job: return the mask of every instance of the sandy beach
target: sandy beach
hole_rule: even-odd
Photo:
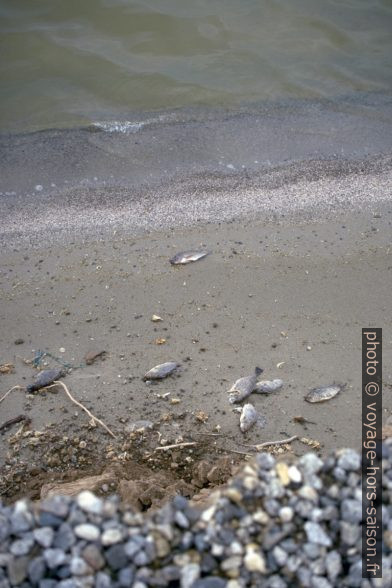
[[[119,455],[131,424],[141,419],[153,422],[155,431],[146,434],[138,450],[141,458],[163,439],[165,443],[202,441],[198,458],[228,455],[241,458],[231,451],[246,451],[245,445],[299,435],[325,455],[338,446],[359,448],[361,432],[361,328],[368,325],[384,327],[384,353],[387,358],[391,350],[389,305],[390,295],[389,241],[392,210],[386,205],[368,210],[336,213],[333,218],[303,222],[243,220],[130,236],[123,232],[102,239],[26,249],[3,252],[1,286],[2,326],[0,338],[2,363],[13,363],[13,373],[1,375],[1,393],[13,386],[30,384],[36,369],[23,361],[35,359],[39,350],[48,352],[38,367],[73,366],[64,381],[73,395],[111,428],[122,442],[114,441],[102,430],[88,428],[89,418],[59,390],[27,396],[24,390],[14,390],[1,405],[2,422],[22,414],[31,419],[31,429],[85,442],[87,449],[81,463],[74,459],[65,465],[53,459],[53,438],[42,436],[42,446],[8,445],[7,440],[21,425],[15,425],[3,431],[2,462],[11,469],[20,460],[29,469],[55,479],[69,467],[100,471]],[[239,416],[228,402],[228,390],[237,378],[250,374],[257,365],[264,369],[263,379],[282,378],[284,387],[270,396],[253,394],[249,399],[268,422],[264,428],[254,427],[244,435],[239,428]],[[303,400],[308,389],[335,382],[348,385],[337,397],[323,404],[309,404]],[[149,384],[141,380],[147,369],[166,361],[176,361],[181,365],[175,374],[162,381]],[[205,259],[182,267],[171,266],[168,260],[178,251],[206,246],[211,252]],[[390,373],[385,372],[384,417],[390,414]],[[104,350],[107,354],[90,365],[83,363],[86,352]],[[310,448],[306,443],[294,442],[291,451],[298,456]],[[162,318],[158,323],[151,320],[154,314]],[[295,417],[304,417],[305,422],[296,422]]]
[[[312,448],[325,455],[337,447],[359,448],[361,433],[361,327],[375,326],[384,328],[384,358],[391,354],[390,301],[391,170],[388,101],[373,97],[364,104],[305,104],[300,107],[201,120],[148,125],[135,135],[79,131],[33,133],[25,136],[3,136],[4,157],[1,190],[1,364],[14,366],[0,375],[1,394],[18,385],[1,404],[1,426],[18,416],[23,420],[1,428],[2,493],[8,500],[24,493],[37,498],[43,483],[98,473],[115,463],[128,467],[128,478],[139,468],[170,473],[200,489],[195,473],[201,462],[227,459],[216,484],[226,480],[237,462],[245,458],[248,446],[295,436],[299,437],[281,451],[299,455]],[[244,435],[239,429],[239,415],[228,402],[228,390],[238,378],[252,374],[256,366],[264,368],[263,379],[283,379],[283,388],[270,395],[253,394],[248,398],[267,422],[263,428],[257,425]],[[73,396],[111,429],[114,439],[68,398],[61,387],[28,396],[25,389],[39,368],[65,368],[64,382]],[[334,399],[318,404],[308,404],[303,397],[312,388],[336,383],[346,386]],[[178,362],[180,368],[165,380],[147,384],[142,378],[149,369],[168,360]],[[179,251],[197,248],[211,251],[205,259],[183,266],[172,266],[168,260]],[[390,415],[391,374],[384,368],[384,418]],[[106,351],[88,366],[84,356],[91,351]],[[156,448],[181,443],[195,444],[163,452]],[[135,433],[139,420],[150,421],[151,428]],[[218,148],[212,160],[212,144]]]

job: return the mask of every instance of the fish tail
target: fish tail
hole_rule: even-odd
[[[263,368],[257,367],[255,369],[255,373],[257,376],[264,372]]]

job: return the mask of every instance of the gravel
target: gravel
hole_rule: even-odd
[[[314,454],[308,454],[289,466],[267,454],[259,454],[224,488],[209,496],[207,505],[197,506],[180,495],[159,510],[143,514],[133,512],[113,496],[103,500],[86,491],[73,498],[57,496],[43,500],[39,505],[22,500],[11,506],[0,505],[0,588],[13,586],[47,588],[111,588],[122,587],[145,588],[153,587],[190,588],[286,588],[292,586],[307,588],[352,587],[379,588],[392,586],[392,439],[383,445],[383,579],[362,580],[361,545],[361,483],[359,454],[352,450],[340,450],[323,461]],[[345,471],[345,478],[341,480],[340,471]]]

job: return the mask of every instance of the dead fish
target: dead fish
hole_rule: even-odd
[[[240,402],[250,395],[254,389],[257,381],[258,376],[263,372],[263,368],[256,367],[253,375],[244,377],[237,380],[233,385],[229,391],[229,400],[230,404],[234,404]]]
[[[342,384],[333,384],[333,385],[322,387],[312,389],[308,394],[304,397],[307,402],[314,403],[326,401],[336,396],[339,392],[343,390],[346,384],[340,385]]]
[[[35,377],[35,381],[26,388],[27,392],[31,393],[39,390],[44,387],[48,386],[65,375],[64,371],[60,369],[50,369],[48,370],[43,370]]]
[[[279,379],[276,379],[272,380],[264,380],[256,383],[256,384],[253,391],[254,392],[262,394],[269,394],[282,388],[283,384],[283,380]]]
[[[192,262],[196,261],[207,256],[210,252],[206,250],[192,250],[178,253],[174,257],[169,260],[172,265],[186,264]]]
[[[172,373],[179,365],[175,362],[165,362],[167,363],[160,364],[154,367],[145,374],[143,378],[144,381],[149,380],[163,379]]]
[[[240,428],[242,432],[246,432],[256,424],[261,427],[265,426],[266,420],[264,416],[260,415],[252,404],[248,403],[243,406],[241,413],[240,420]]]
[[[103,360],[103,356],[107,353],[106,352],[105,350],[100,350],[96,351],[91,351],[87,352],[85,356],[84,355],[85,362],[88,366],[89,365],[93,364],[95,360],[100,356]]]

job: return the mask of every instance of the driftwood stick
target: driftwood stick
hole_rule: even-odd
[[[273,446],[277,446],[285,444],[290,443],[298,438],[297,434],[289,438],[273,441],[267,441],[260,444],[254,445],[245,445],[243,446],[250,447],[259,451],[263,448],[266,447]]]
[[[116,436],[109,428],[104,422],[95,416],[82,404],[73,397],[66,386],[62,381],[54,381],[54,383],[44,388],[47,389],[58,385],[62,386],[67,395],[74,404],[75,404],[88,414],[88,416],[98,423],[114,438],[116,438]]]
[[[155,448],[155,451],[164,450],[170,449],[187,447],[196,445],[198,443],[196,442],[183,442],[181,443],[164,446],[160,446]]]
[[[22,389],[22,386],[16,385],[15,385],[3,395],[0,399],[0,404],[10,393],[10,392],[16,389]]]
[[[26,423],[28,423],[32,421],[25,415],[20,415],[13,418],[12,418],[0,425],[0,431],[10,426],[19,422],[23,421]]]

